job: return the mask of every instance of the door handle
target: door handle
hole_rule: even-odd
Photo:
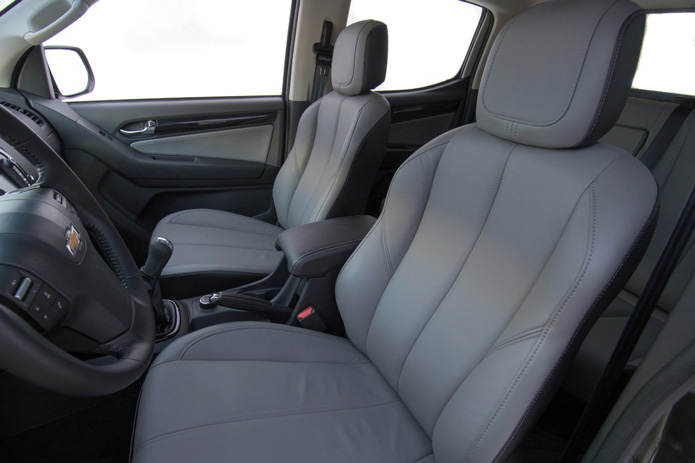
[[[157,125],[156,120],[149,120],[144,123],[144,125],[141,129],[129,130],[122,128],[118,131],[123,135],[129,136],[138,135],[154,135]]]

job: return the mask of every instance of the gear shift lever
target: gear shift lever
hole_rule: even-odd
[[[148,287],[151,291],[153,289],[163,269],[168,262],[173,252],[173,245],[167,238],[161,237],[157,237],[150,242],[148,252],[148,257],[146,263],[141,267],[140,272]]]
[[[164,309],[161,294],[158,283],[158,279],[163,269],[168,262],[173,252],[173,245],[167,238],[161,237],[157,237],[150,242],[148,252],[148,257],[146,262],[140,270],[140,273],[146,284],[150,293],[153,308],[155,315],[155,321],[158,331],[161,332],[169,325],[169,317]]]

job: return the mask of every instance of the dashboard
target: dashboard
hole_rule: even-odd
[[[11,146],[4,140],[0,139],[0,196],[33,185],[38,179],[38,172],[35,166],[17,150]],[[53,127],[42,117],[26,107],[26,101],[22,95],[16,91],[2,89],[0,93],[0,104],[15,112],[19,118],[56,152],[61,153],[62,145]]]
[[[36,168],[31,163],[8,144],[4,140],[0,139],[0,196],[34,184],[38,175]]]

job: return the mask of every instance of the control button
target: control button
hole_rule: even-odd
[[[32,304],[28,311],[29,315],[43,328],[46,330],[50,329],[53,325],[56,317],[49,313],[42,307],[37,304]]]
[[[43,284],[38,281],[34,280],[34,281],[25,301],[26,304],[31,304],[42,289],[43,288]]]
[[[14,296],[18,288],[24,277],[17,271],[14,268],[5,267],[0,270],[1,274],[4,281],[4,292],[9,296]]]
[[[53,302],[55,298],[55,294],[53,290],[48,285],[44,285],[39,293],[36,298],[34,305],[38,305],[44,309],[48,309]]]
[[[32,284],[32,280],[26,276],[21,282],[18,287],[14,294],[14,298],[19,300],[24,301],[27,294]]]
[[[67,301],[63,298],[59,296],[57,296],[51,306],[51,311],[58,315],[59,316],[63,314],[66,310],[68,306],[68,305]]]

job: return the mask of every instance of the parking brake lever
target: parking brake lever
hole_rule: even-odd
[[[293,309],[256,297],[230,292],[217,292],[200,297],[199,304],[202,309],[211,309],[217,306],[221,306],[256,313],[275,323],[284,323],[291,315]]]

